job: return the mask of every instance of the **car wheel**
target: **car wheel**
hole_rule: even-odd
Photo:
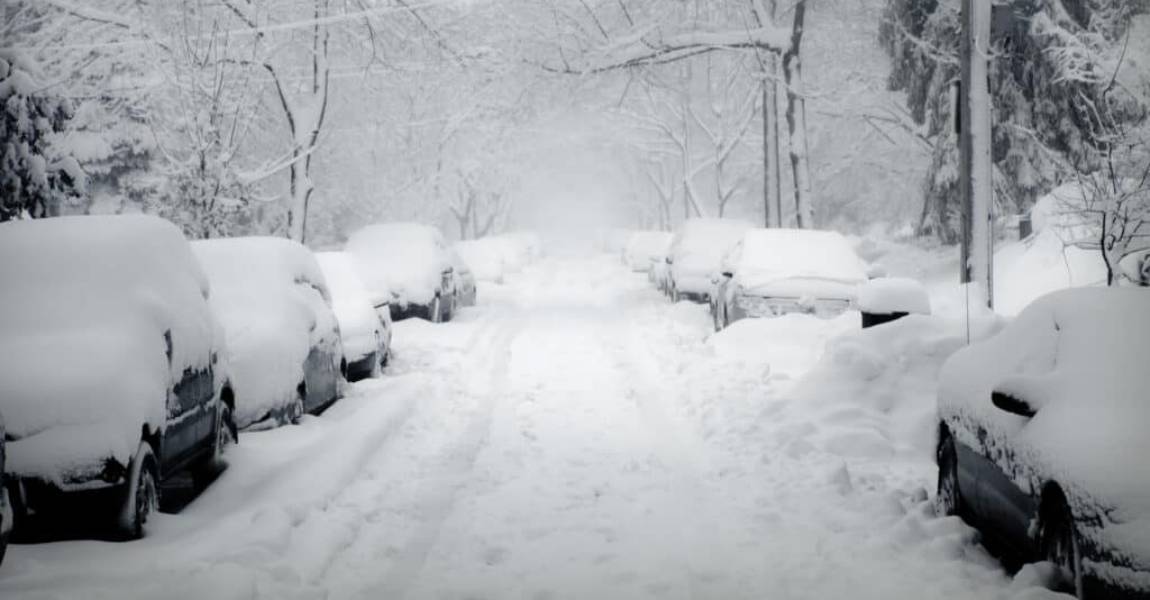
[[[288,409],[287,417],[289,422],[294,425],[298,424],[302,418],[305,411],[306,386],[306,382],[301,382],[297,388],[297,394],[295,399]]]
[[[940,443],[937,454],[938,476],[935,503],[936,515],[941,516],[961,516],[963,507],[961,492],[959,487],[957,454],[954,440],[950,435],[946,435]]]
[[[433,323],[437,323],[441,322],[441,310],[442,304],[441,297],[436,295],[429,308],[429,320]]]
[[[1058,568],[1057,591],[1070,593],[1081,599],[1083,594],[1082,568],[1079,541],[1072,514],[1063,495],[1059,493],[1044,502],[1040,512],[1039,536],[1041,556]]]
[[[146,441],[141,443],[130,465],[128,483],[118,517],[119,531],[125,539],[132,540],[142,538],[144,534],[144,528],[151,515],[156,511],[159,504],[159,496],[157,462],[151,447]]]

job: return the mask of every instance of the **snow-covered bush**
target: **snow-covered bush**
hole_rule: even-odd
[[[48,95],[45,83],[41,81],[36,66],[28,57],[9,50],[0,50],[0,169],[0,221],[26,217],[40,217],[59,214],[69,200],[84,192],[85,177],[77,161],[70,156],[61,155],[51,144],[52,137],[67,130],[72,116],[72,105],[65,99]]]

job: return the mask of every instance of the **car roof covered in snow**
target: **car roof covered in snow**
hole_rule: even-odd
[[[674,235],[669,252],[676,264],[684,263],[684,259],[694,262],[705,263],[706,267],[715,268],[728,249],[740,239],[745,232],[753,227],[749,222],[737,219],[703,218],[695,218],[684,221]]]
[[[1136,511],[1142,520],[1150,519],[1150,478],[1145,477],[1145,457],[1150,455],[1150,372],[1145,361],[1150,355],[1150,291],[1137,288],[1072,288],[1045,295],[1026,308],[999,335],[959,351],[944,366],[940,376],[939,409],[944,418],[970,424],[969,431],[983,431],[982,439],[959,440],[976,447],[984,443],[989,456],[1000,456],[1008,443],[1013,453],[1034,470],[1029,481],[1024,472],[1013,475],[1025,486],[1057,481],[1074,497],[1088,496],[1105,505]],[[1006,393],[1038,408],[1032,419],[997,409],[990,396],[996,391]]]
[[[645,263],[653,259],[665,257],[670,247],[674,236],[671,232],[659,231],[634,231],[628,239],[625,250],[628,260],[636,264],[640,261]]]
[[[346,244],[346,249],[355,256],[365,283],[372,294],[378,294],[381,287],[385,287],[402,302],[421,304],[430,302],[441,280],[442,273],[451,266],[443,236],[436,228],[418,223],[387,223],[367,226],[353,233]]]
[[[14,446],[13,468],[52,479],[85,459],[114,457],[126,463],[138,443],[141,423],[163,423],[167,387],[188,368],[206,368],[219,341],[217,326],[207,302],[209,285],[179,228],[162,219],[133,214],[129,216],[74,216],[0,224],[0,294],[0,399],[0,411],[5,413],[10,435],[20,438],[45,434],[63,426],[76,441],[68,448],[26,457]]]
[[[310,250],[297,242],[285,238],[266,236],[226,238],[194,241],[192,245],[197,258],[201,261],[214,285],[236,288],[261,288],[269,286],[303,283],[316,289],[329,304],[331,297],[324,275]]]
[[[742,239],[742,251],[737,265],[733,265],[742,284],[748,287],[782,279],[797,278],[823,279],[849,283],[861,283],[867,280],[866,266],[843,235],[833,231],[801,229],[754,229],[745,233]]]

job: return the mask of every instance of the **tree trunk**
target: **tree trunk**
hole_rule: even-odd
[[[805,103],[802,81],[800,51],[804,25],[805,7],[805,0],[800,0],[795,6],[791,45],[783,57],[783,68],[787,91],[787,108],[786,113],[789,137],[791,167],[793,175],[796,218],[796,226],[800,228],[813,227],[813,208],[811,201],[805,115]]]

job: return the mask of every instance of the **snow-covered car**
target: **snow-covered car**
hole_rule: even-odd
[[[503,251],[500,247],[501,243],[491,238],[480,238],[482,239],[458,241],[453,247],[477,280],[503,284],[504,278]]]
[[[8,488],[7,476],[5,468],[5,429],[3,419],[0,415],[0,565],[3,561],[13,525],[13,515],[12,505]]]
[[[997,335],[956,352],[942,367],[938,397],[937,506],[941,514],[960,515],[1028,560],[1047,560],[1055,565],[1064,588],[1084,598],[1146,598],[1150,593],[1150,473],[1146,461],[1150,453],[1150,369],[1150,291],[1138,288],[1074,288],[1051,293],[1033,302]]]
[[[673,235],[669,232],[655,231],[636,231],[630,235],[623,253],[624,263],[634,272],[649,272],[656,261],[663,261],[667,255]]]
[[[388,223],[367,226],[353,233],[346,244],[346,250],[354,256],[362,278],[370,293],[381,288],[387,288],[392,296],[390,307],[392,320],[420,317],[432,322],[449,321],[453,313],[453,270],[447,246],[441,233],[434,227],[413,223]]]
[[[668,284],[669,278],[669,266],[666,255],[655,257],[652,258],[651,265],[648,271],[648,280],[653,284],[656,289],[665,294],[669,294],[669,288]]]
[[[477,299],[476,279],[470,268],[453,247],[449,252],[453,273],[453,306],[458,307],[475,306]]]
[[[33,513],[45,519],[81,515],[93,524],[115,523],[121,535],[128,538],[142,537],[146,521],[159,504],[160,482],[189,467],[196,473],[215,472],[224,447],[235,439],[234,398],[223,333],[209,304],[215,295],[181,231],[173,224],[158,218],[136,215],[67,217],[0,223],[0,314],[0,411],[4,416],[7,490],[16,509],[15,524]]]
[[[295,422],[305,413],[317,414],[338,399],[344,370],[339,328],[325,278],[312,253],[299,243],[279,237],[241,237],[195,241],[192,246],[210,280],[213,292],[212,304],[227,334],[231,380],[237,396],[235,419],[241,429],[270,427]]]
[[[697,302],[708,302],[713,288],[713,277],[720,269],[721,261],[730,248],[740,240],[745,232],[753,228],[747,221],[732,219],[696,218],[685,221],[675,233],[668,254],[668,267],[667,290],[673,300],[687,299]]]
[[[315,257],[322,271],[332,296],[332,308],[338,321],[347,379],[352,382],[378,375],[381,368],[387,364],[391,347],[392,331],[389,310],[376,310],[375,304],[362,281],[353,257],[347,252],[315,252]]]
[[[854,306],[860,285],[868,281],[867,266],[842,234],[831,231],[788,229],[754,229],[746,232],[722,259],[721,270],[714,279],[712,312],[717,329],[743,318],[776,316],[789,313],[805,313],[823,317],[833,317]]]

